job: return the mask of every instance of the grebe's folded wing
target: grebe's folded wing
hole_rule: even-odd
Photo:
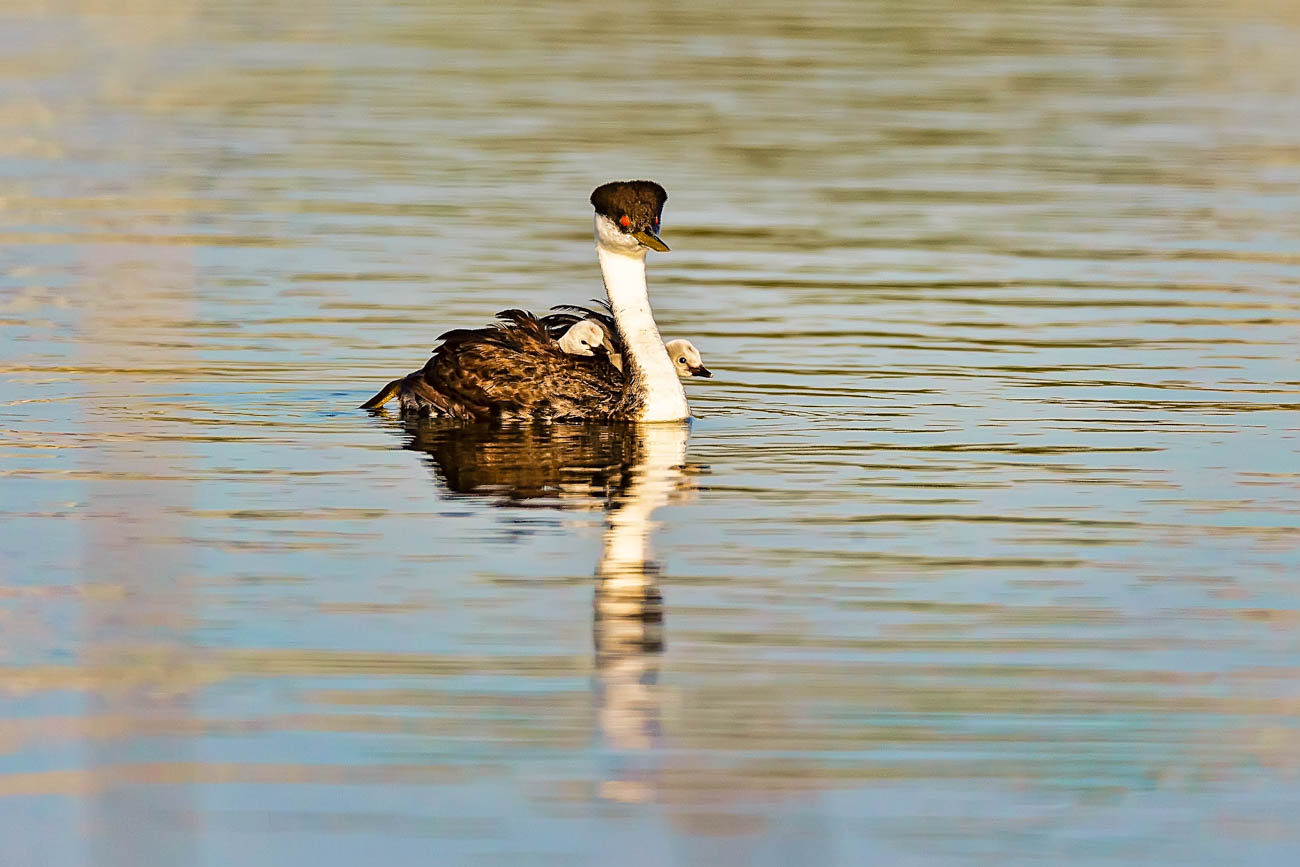
[[[490,418],[494,417],[589,418],[615,412],[622,393],[622,383],[603,359],[572,356],[563,352],[538,318],[522,310],[506,310],[498,314],[499,324],[478,329],[458,329],[447,333],[420,375],[421,385],[438,396],[440,404],[456,407],[449,414],[459,417]]]

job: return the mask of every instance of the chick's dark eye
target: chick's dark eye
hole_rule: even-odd
[[[686,358],[684,357],[679,357],[678,362],[684,364],[687,362]]]

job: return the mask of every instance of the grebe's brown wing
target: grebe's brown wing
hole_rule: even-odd
[[[436,394],[443,404],[454,406],[453,417],[494,418],[544,418],[569,419],[610,417],[616,414],[622,394],[622,380],[603,359],[572,356],[563,352],[538,318],[521,310],[509,310],[499,313],[500,324],[480,329],[460,329],[448,332],[419,376],[422,387]]]

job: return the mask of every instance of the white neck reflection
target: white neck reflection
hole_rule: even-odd
[[[660,741],[659,652],[663,646],[663,603],[657,581],[658,567],[649,560],[653,513],[683,488],[685,454],[689,425],[647,425],[640,430],[641,448],[637,464],[629,470],[633,480],[608,517],[595,589],[594,634],[596,657],[596,705],[598,730],[613,763],[600,786],[600,796],[616,801],[641,803],[654,795],[648,766]]]

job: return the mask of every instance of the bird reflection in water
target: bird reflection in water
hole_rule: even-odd
[[[663,642],[664,615],[658,565],[649,559],[654,511],[668,503],[691,495],[693,470],[684,463],[689,424],[667,424],[470,426],[426,420],[405,423],[411,440],[407,447],[428,454],[437,480],[455,495],[486,497],[498,505],[606,509],[607,517],[600,559],[596,567],[593,621],[596,680],[594,686],[597,726],[611,762],[598,794],[616,801],[644,801],[653,797],[653,766],[661,739],[658,679]]]

